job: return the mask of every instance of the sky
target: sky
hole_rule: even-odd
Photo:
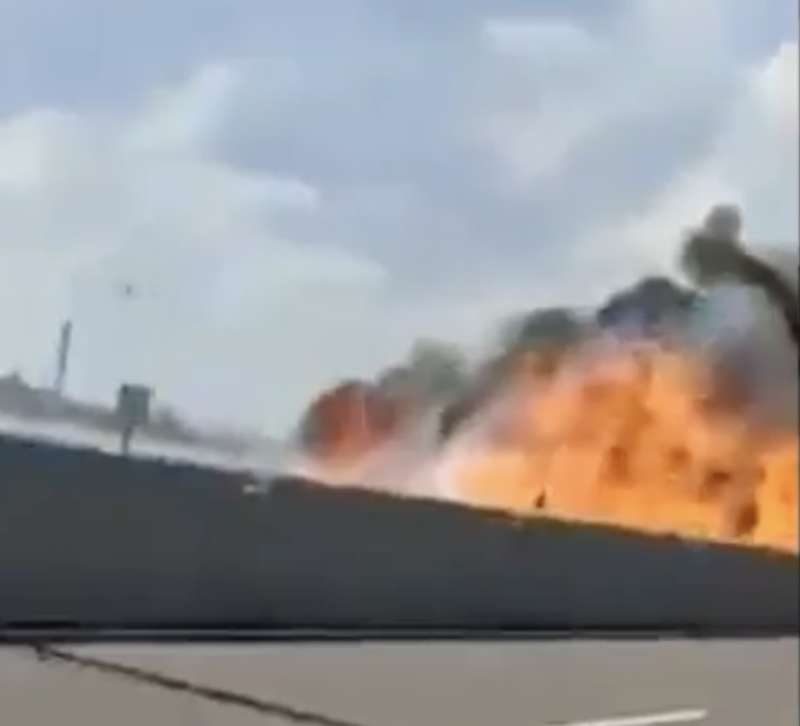
[[[192,419],[252,428],[277,437],[290,430],[311,396],[342,378],[369,376],[403,358],[416,338],[437,338],[474,347],[509,313],[542,305],[593,305],[644,275],[671,272],[682,233],[717,203],[740,204],[751,244],[796,244],[798,233],[798,26],[795,0],[436,0],[172,0],[26,0],[0,0],[0,372],[18,371],[35,385],[53,382],[59,324],[70,317],[75,327],[67,390],[76,397],[111,402],[122,380],[153,385],[158,398]]]

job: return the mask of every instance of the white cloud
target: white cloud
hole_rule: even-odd
[[[748,234],[758,240],[797,239],[797,41],[755,61],[740,55],[727,37],[735,4],[716,0],[637,0],[590,31],[580,18],[509,15],[464,23],[460,6],[442,7],[443,25],[408,39],[402,23],[368,25],[360,35],[320,27],[282,46],[281,36],[306,26],[290,12],[268,46],[284,56],[236,60],[237,42],[214,47],[222,61],[208,59],[208,47],[195,48],[185,81],[146,91],[136,104],[124,91],[89,94],[92,104],[35,103],[0,118],[0,369],[18,366],[37,382],[52,371],[57,328],[66,313],[77,322],[71,386],[74,393],[109,400],[121,378],[150,380],[165,397],[192,414],[265,425],[271,431],[284,430],[318,388],[345,376],[369,375],[403,355],[417,334],[467,340],[486,332],[489,322],[523,306],[593,302],[643,273],[670,268],[680,232],[719,200],[742,203]],[[141,88],[148,84],[127,67],[142,55],[138,47],[114,67],[128,70],[119,84]],[[272,12],[259,9],[258,40],[243,51],[261,50]],[[153,47],[144,79],[160,76],[159,48]],[[134,282],[139,298],[127,302],[117,294],[124,281]],[[53,85],[69,88],[54,67]]]
[[[271,411],[267,386],[256,392],[265,370],[289,379],[300,355],[308,360],[303,386],[322,385],[330,374],[325,364],[342,357],[338,369],[357,362],[337,352],[322,354],[302,338],[313,339],[322,325],[352,333],[352,322],[380,291],[386,273],[379,265],[348,250],[327,245],[301,245],[276,235],[270,222],[274,214],[287,210],[312,215],[321,202],[316,189],[303,181],[233,168],[211,158],[204,146],[208,132],[217,122],[235,72],[221,65],[201,71],[171,93],[163,91],[130,119],[42,110],[20,113],[0,123],[0,245],[2,251],[0,321],[6,343],[0,353],[0,368],[18,366],[39,384],[52,366],[52,345],[61,318],[75,317],[76,339],[71,382],[76,393],[109,399],[121,377],[139,377],[203,416],[233,416],[279,429],[308,392],[283,401]],[[130,281],[141,298],[125,304],[118,293],[121,285]]]
[[[643,1],[636,4],[604,42],[579,42],[582,33],[561,23],[527,20],[494,21],[489,27],[493,50],[512,51],[524,62],[536,62],[537,75],[531,96],[536,100],[488,114],[482,136],[505,172],[516,182],[516,193],[533,199],[561,178],[574,153],[606,129],[612,129],[641,114],[675,119],[674,124],[684,123],[681,109],[707,108],[707,113],[720,112],[721,121],[710,147],[665,179],[657,192],[638,207],[630,207],[598,229],[586,229],[572,245],[559,252],[564,269],[570,270],[569,282],[562,287],[562,299],[577,294],[582,302],[600,302],[615,286],[626,285],[642,275],[674,272],[677,245],[686,227],[701,219],[712,204],[723,200],[744,207],[746,227],[757,246],[762,241],[796,245],[798,204],[798,89],[797,42],[783,44],[771,56],[748,65],[736,57],[724,38],[724,4],[714,0]],[[568,76],[543,73],[538,55],[526,55],[524,49],[538,38],[546,38],[576,62]],[[597,185],[614,185],[615,169],[593,169]],[[642,167],[655,162],[661,139],[652,138],[653,159],[641,158]],[[728,99],[723,107],[713,108],[715,98]]]
[[[235,93],[242,80],[239,66],[225,63],[208,63],[191,76],[183,86],[157,89],[149,99],[143,113],[130,124],[129,142],[133,148],[172,151],[183,149],[198,151],[224,122],[229,100]]]
[[[495,114],[485,122],[484,136],[492,145],[517,182],[527,188],[532,182],[548,178],[558,173],[571,150],[593,130],[597,128],[598,120],[590,100],[575,99],[569,103],[544,97],[538,110],[531,113],[503,112]]]
[[[519,103],[489,112],[477,132],[526,193],[549,182],[560,173],[574,151],[603,130],[640,115],[674,114],[682,108],[694,108],[703,97],[717,95],[736,64],[722,50],[720,7],[712,0],[662,2],[646,0],[632,4],[632,11],[604,36],[594,38],[570,22],[520,18],[487,20],[484,34],[491,52],[513,55],[532,74]]]
[[[526,20],[490,19],[484,25],[484,32],[492,48],[501,53],[553,67],[585,61],[588,55],[598,51],[597,43],[588,33],[570,22],[559,20]]]
[[[776,124],[782,134],[796,142],[798,121],[798,43],[783,43],[764,68],[754,75],[754,95],[759,96],[767,114]]]
[[[135,150],[158,151],[172,155],[184,149],[195,155],[210,153],[217,142],[238,129],[237,122],[241,117],[254,119],[264,126],[261,131],[266,131],[272,121],[280,117],[282,100],[296,89],[301,80],[295,64],[266,58],[239,59],[203,63],[182,84],[157,88],[148,95],[141,107],[127,125],[126,144]]]
[[[642,210],[610,224],[606,229],[592,232],[577,246],[576,255],[587,268],[603,268],[603,283],[624,284],[641,273],[664,273],[674,269],[677,243],[688,227],[701,222],[712,203],[720,201],[739,205],[744,210],[745,234],[756,249],[776,246],[796,250],[797,241],[798,187],[798,45],[791,43],[782,45],[773,56],[743,71],[740,76],[740,90],[737,102],[709,152],[681,173]]]
[[[505,108],[491,109],[479,122],[477,136],[486,142],[518,183],[526,187],[532,182],[557,173],[569,153],[577,143],[604,122],[614,110],[616,105],[611,98],[601,101],[593,90],[590,78],[598,64],[608,64],[608,47],[578,27],[566,21],[513,19],[488,19],[483,27],[484,42],[492,53],[509,58],[529,72],[530,85],[518,103]],[[576,83],[581,92],[575,92]]]

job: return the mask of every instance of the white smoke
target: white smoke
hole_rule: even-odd
[[[751,413],[763,423],[772,426],[798,428],[798,349],[788,332],[784,316],[761,289],[729,282],[710,287],[706,299],[690,321],[689,338],[692,344],[702,347],[721,370],[733,375],[747,393]],[[798,288],[798,256],[786,248],[758,256],[777,270],[796,292]]]

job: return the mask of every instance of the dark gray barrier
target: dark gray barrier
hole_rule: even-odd
[[[732,547],[691,544],[672,538],[650,537],[609,528],[544,521],[516,522],[509,518],[433,502],[403,500],[357,491],[335,491],[284,478],[258,497],[241,493],[247,477],[188,466],[122,459],[97,452],[65,449],[4,438],[0,440],[0,623],[7,627],[65,626],[118,627],[266,627],[622,629],[777,630],[796,631],[798,624],[798,559],[787,555]]]

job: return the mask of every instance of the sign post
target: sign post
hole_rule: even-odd
[[[152,396],[152,389],[146,386],[133,384],[123,384],[118,391],[116,413],[121,432],[121,453],[125,456],[129,455],[132,438],[137,427],[144,425],[149,421],[150,403]]]

